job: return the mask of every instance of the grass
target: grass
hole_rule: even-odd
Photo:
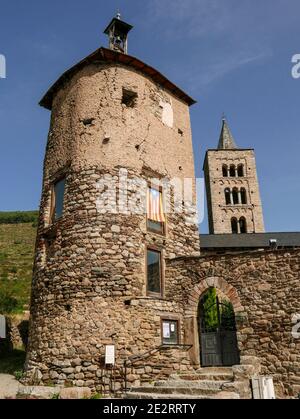
[[[103,398],[103,395],[99,393],[95,393],[97,394],[92,395],[90,399],[93,400],[99,400]]]
[[[22,377],[22,373],[25,361],[25,355],[26,355],[24,350],[13,350],[12,352],[5,354],[5,356],[4,357],[0,357],[0,374],[6,374],[15,375],[16,378],[19,379]]]
[[[36,228],[29,223],[19,224],[0,224],[0,314],[20,314],[29,308],[33,261],[34,255],[34,248],[36,233]]]

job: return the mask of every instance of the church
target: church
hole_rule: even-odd
[[[132,28],[118,13],[104,31],[109,40],[109,48],[101,47],[68,70],[50,88],[39,104],[52,113],[44,163],[43,182],[32,287],[30,328],[26,364],[26,381],[91,388],[95,392],[123,395],[130,398],[253,398],[259,390],[255,385],[262,376],[270,383],[269,390],[279,398],[297,398],[300,392],[300,337],[297,332],[297,320],[300,313],[300,233],[265,233],[254,149],[239,149],[224,117],[218,147],[207,151],[204,162],[209,222],[209,235],[199,234],[196,212],[195,172],[189,108],[196,104],[195,100],[151,66],[128,54],[128,35]]]

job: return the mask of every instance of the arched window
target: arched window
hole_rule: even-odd
[[[223,175],[223,177],[228,177],[228,166],[227,165],[223,165],[222,169]]]
[[[236,218],[232,218],[231,220],[231,224],[232,234],[238,234],[238,222]]]
[[[244,168],[243,164],[240,164],[238,167],[238,177],[244,177]]]
[[[232,165],[230,167],[230,177],[236,177],[236,174],[235,167],[236,166]]]
[[[247,203],[247,197],[246,190],[245,188],[241,188],[241,192],[240,190],[241,196],[241,203],[244,205],[248,204]]]
[[[239,203],[239,198],[238,189],[236,188],[234,188],[232,192],[233,202],[234,205],[238,205]]]
[[[230,205],[231,203],[231,193],[229,188],[226,188],[225,191],[225,197],[226,205]]]
[[[247,223],[245,218],[243,217],[241,217],[239,221],[240,227],[240,233],[242,234],[246,234],[247,232]]]

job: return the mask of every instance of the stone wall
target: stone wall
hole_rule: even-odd
[[[171,189],[171,211],[166,214],[166,235],[147,232],[145,207],[146,196],[139,197],[143,212],[124,211],[111,197],[105,198],[106,187],[101,187],[101,181],[109,177],[116,182],[116,197],[120,198],[124,188],[119,187],[125,167],[130,185],[126,190],[128,208],[136,208],[137,188],[133,181],[138,178],[147,182],[151,180],[194,178],[193,156],[188,106],[142,74],[122,66],[90,65],[82,70],[57,93],[54,102],[44,167],[44,175],[32,289],[30,331],[26,368],[28,380],[36,377],[43,382],[52,381],[59,384],[70,382],[78,386],[85,384],[97,390],[106,389],[111,372],[102,368],[105,345],[115,343],[117,352],[116,373],[120,386],[124,380],[123,373],[124,362],[130,355],[139,354],[161,345],[161,317],[182,312],[178,305],[164,298],[164,289],[161,298],[152,298],[147,295],[146,266],[146,249],[150,246],[162,251],[164,272],[164,258],[186,255],[199,255],[199,238],[197,225],[185,223],[193,202],[184,202],[187,213],[180,214],[174,211],[174,193]],[[63,176],[66,180],[63,217],[51,224],[50,213],[53,184]],[[130,108],[121,102],[124,89],[136,92],[136,104]],[[106,209],[98,209],[105,199]]]
[[[78,386],[87,385],[99,391],[110,390],[110,370],[104,367],[103,362],[106,344],[116,344],[117,362],[115,374],[117,390],[124,387],[124,362],[134,355],[142,355],[149,351],[150,355],[127,370],[128,386],[136,386],[141,383],[166,378],[171,374],[194,370],[200,367],[200,352],[197,322],[197,311],[200,298],[210,287],[215,287],[228,297],[233,304],[236,316],[239,348],[241,359],[259,358],[262,375],[271,375],[274,379],[277,397],[297,397],[299,390],[300,360],[300,340],[292,337],[292,316],[300,312],[299,250],[262,252],[247,252],[229,255],[211,255],[198,258],[184,257],[166,261],[165,286],[165,297],[159,300],[147,297],[114,296],[109,290],[109,279],[99,276],[97,281],[103,281],[102,293],[92,287],[81,296],[69,292],[67,300],[58,295],[55,301],[46,298],[36,314],[41,319],[31,343],[35,349],[35,357],[30,358],[30,368],[39,368],[43,382],[51,380],[57,383],[71,382]],[[180,344],[193,345],[192,349],[177,347],[151,353],[162,344],[161,321],[169,318],[178,320],[180,325]]]
[[[292,316],[300,313],[300,283],[299,276],[300,250],[278,250],[261,252],[247,252],[235,254],[204,256],[200,258],[185,258],[169,261],[167,271],[168,285],[166,296],[185,308],[184,318],[186,324],[197,321],[197,309],[201,295],[210,287],[215,287],[223,292],[232,302],[235,310],[238,330],[238,340],[241,356],[257,356],[262,364],[262,375],[270,375],[274,378],[277,396],[282,397],[297,396],[299,392],[300,362],[300,340],[292,336],[293,321]],[[187,343],[195,343],[194,359],[196,363],[199,358],[198,333],[195,328],[195,333],[189,334]]]

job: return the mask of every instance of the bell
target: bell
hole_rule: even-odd
[[[121,45],[122,41],[120,37],[121,36],[117,36],[115,40],[115,43],[119,45]]]

